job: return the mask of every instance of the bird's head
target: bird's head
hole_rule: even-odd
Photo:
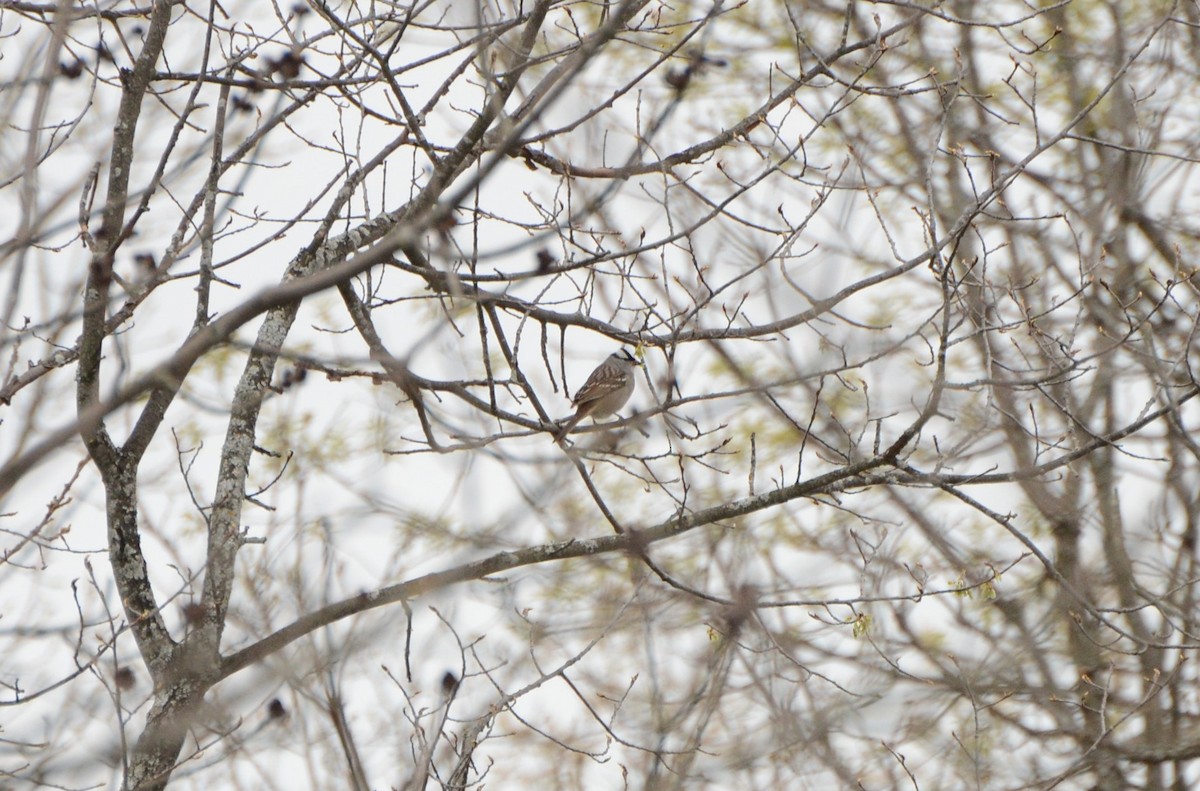
[[[622,361],[638,366],[643,365],[643,362],[638,355],[623,346],[611,356]]]

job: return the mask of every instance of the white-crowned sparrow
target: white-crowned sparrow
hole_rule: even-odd
[[[619,351],[612,354],[594,370],[572,400],[576,410],[573,416],[566,420],[555,434],[555,441],[559,442],[582,420],[587,417],[598,419],[610,416],[626,404],[635,389],[635,368],[643,364],[623,346]]]

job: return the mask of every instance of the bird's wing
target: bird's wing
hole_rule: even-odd
[[[619,389],[624,385],[625,377],[623,373],[604,366],[594,371],[585,383],[577,392],[572,400],[573,404],[578,407],[598,400],[612,392]]]

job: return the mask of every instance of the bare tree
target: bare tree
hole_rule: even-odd
[[[1,785],[149,790],[174,785],[287,788],[780,788],[1186,788],[1200,777],[1195,669],[1200,448],[1190,434],[1198,388],[1190,367],[1200,308],[1194,277],[1198,5],[1188,2],[812,2],[228,3],[153,0],[86,5],[0,0],[4,314],[0,581]],[[624,410],[553,439],[588,371],[622,345],[646,363]]]

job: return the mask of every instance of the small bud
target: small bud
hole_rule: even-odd
[[[76,59],[71,62],[64,62],[59,64],[59,70],[62,75],[68,79],[73,80],[81,76],[84,68],[84,62],[78,59]]]
[[[190,602],[184,605],[182,609],[185,620],[190,625],[195,625],[201,623],[205,616],[207,608],[202,604],[198,602]]]
[[[126,691],[133,689],[137,683],[135,673],[128,667],[123,666],[118,668],[115,674],[114,680],[119,689]]]

